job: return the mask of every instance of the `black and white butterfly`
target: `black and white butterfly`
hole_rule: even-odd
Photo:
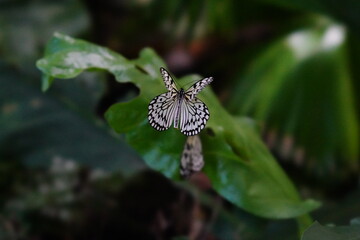
[[[213,81],[212,77],[201,79],[194,84],[186,91],[182,88],[178,90],[171,76],[164,68],[160,68],[161,74],[168,92],[159,95],[151,101],[148,107],[148,118],[150,125],[159,131],[167,130],[173,123],[174,128],[179,128],[182,133],[188,136],[192,136],[200,133],[200,132],[205,126],[210,116],[207,106],[200,100],[196,96],[200,91]]]
[[[201,171],[204,165],[204,159],[202,151],[202,146],[200,137],[197,135],[193,136],[191,136],[187,137],[182,154],[181,158],[180,173],[184,178],[188,178],[195,173]]]

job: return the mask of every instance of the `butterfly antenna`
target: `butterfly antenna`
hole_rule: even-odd
[[[192,81],[190,82],[189,82],[183,86],[185,90],[187,89],[195,83],[197,81]]]
[[[176,87],[177,87],[177,88],[179,91],[181,87],[179,85],[177,81],[178,79],[173,77],[171,74],[171,76],[174,82]]]

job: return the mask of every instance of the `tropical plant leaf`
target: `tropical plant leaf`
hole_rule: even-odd
[[[48,167],[54,159],[66,159],[70,161],[97,169],[108,171],[116,170],[126,176],[134,172],[145,168],[145,164],[141,161],[138,155],[122,140],[117,139],[110,135],[108,130],[105,126],[97,125],[91,120],[87,119],[76,112],[71,110],[60,101],[49,94],[44,96],[38,88],[25,81],[28,76],[19,74],[11,68],[0,63],[0,83],[2,87],[0,89],[0,159],[5,160],[21,160],[26,166],[35,167]],[[85,94],[82,89],[77,88],[78,95]]]
[[[238,86],[234,88],[234,93],[229,101],[228,107],[232,113],[253,117],[264,124],[269,136],[269,144],[277,147],[284,158],[293,158],[298,165],[315,166],[309,170],[315,170],[318,176],[332,173],[337,176],[346,177],[351,170],[357,169],[357,161],[359,154],[359,128],[356,113],[355,98],[351,84],[351,80],[347,64],[345,48],[345,33],[344,28],[338,25],[328,25],[325,27],[303,30],[292,34],[276,42],[265,52],[256,59],[246,72],[239,77]]]
[[[322,226],[319,222],[315,222],[303,233],[302,240],[360,240],[360,226],[359,224],[354,222],[349,226]]]
[[[185,136],[175,129],[159,132],[153,129],[147,122],[147,106],[152,98],[166,91],[158,69],[166,64],[150,49],[143,49],[138,59],[130,61],[122,56],[107,49],[87,42],[56,33],[48,45],[45,56],[37,62],[37,66],[44,73],[43,86],[51,84],[51,78],[71,78],[88,69],[104,69],[113,74],[118,82],[130,82],[136,85],[140,90],[139,96],[128,102],[114,104],[106,113],[106,118],[110,125],[119,133],[125,133],[128,143],[141,154],[143,158],[150,167],[173,179],[179,179],[179,162],[185,140]],[[263,217],[274,218],[288,218],[300,216],[318,207],[319,203],[313,200],[302,201],[293,185],[271,155],[248,120],[234,118],[225,111],[210,88],[206,88],[199,94],[199,98],[205,102],[210,110],[211,116],[206,128],[201,135],[206,165],[204,171],[209,177],[215,189],[224,197],[238,206],[250,212]],[[201,76],[191,75],[178,80],[179,84],[183,86],[198,80]],[[308,223],[305,216],[303,224]]]

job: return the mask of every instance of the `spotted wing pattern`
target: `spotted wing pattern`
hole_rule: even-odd
[[[174,119],[176,112],[178,102],[174,100],[177,98],[173,96],[172,97],[171,92],[167,92],[156,97],[151,101],[148,107],[149,112],[148,113],[148,118],[150,125],[156,129],[156,130],[161,131],[168,129],[171,125]]]
[[[190,99],[190,100],[194,99],[199,92],[214,80],[213,79],[212,77],[208,77],[210,78],[205,78],[201,80],[200,80],[191,86],[185,93]]]
[[[150,103],[148,107],[148,119],[151,126],[160,131],[168,129],[175,120],[174,127],[179,127],[181,132],[188,136],[198,135],[205,126],[210,116],[207,106],[200,100],[196,98],[196,95],[214,79],[211,77],[202,79],[191,86],[186,92],[183,89],[177,90],[175,83],[170,75],[164,68],[159,68],[168,92],[155,97]]]
[[[160,71],[166,87],[170,92],[175,92],[173,91],[177,92],[177,89],[174,81],[171,76],[167,71],[166,69],[162,68],[160,68]]]
[[[185,98],[183,102],[182,101],[180,116],[180,129],[182,133],[188,136],[191,136],[199,134],[202,129],[204,128],[210,116],[209,110],[208,109],[206,105],[200,100],[196,98],[192,100],[188,100]]]
[[[201,171],[204,165],[204,161],[202,151],[201,139],[196,135],[194,136],[189,136],[186,141],[185,144],[182,154],[181,160],[180,173],[184,178],[188,178],[194,173]]]

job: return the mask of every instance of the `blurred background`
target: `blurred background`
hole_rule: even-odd
[[[359,125],[360,27],[360,2],[354,0],[332,1],[318,0],[306,1],[266,0],[246,1],[226,0],[222,1],[210,0],[189,1],[143,0],[132,1],[114,0],[53,1],[49,0],[1,0],[0,8],[0,239],[193,239],[298,239],[295,222],[291,220],[270,220],[257,217],[236,208],[214,192],[203,174],[196,174],[187,182],[176,184],[146,167],[139,155],[108,127],[103,118],[104,112],[114,103],[131,99],[139,92],[133,85],[116,83],[113,77],[103,72],[87,72],[70,81],[55,81],[51,89],[45,93],[41,93],[41,72],[35,68],[35,61],[42,57],[46,42],[57,32],[84,39],[109,48],[130,59],[137,58],[139,51],[145,47],[152,47],[166,61],[169,70],[177,77],[192,73],[215,77],[211,86],[226,109],[233,115],[251,117],[259,123],[263,140],[304,197],[310,197],[322,200],[323,206],[311,214],[313,219],[325,224],[347,225],[350,220],[360,215],[359,160]]]

